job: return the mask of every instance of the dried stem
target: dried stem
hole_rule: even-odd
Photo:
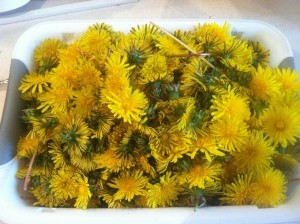
[[[34,161],[36,157],[37,152],[35,151],[31,158],[28,169],[27,170],[24,182],[24,189],[26,192],[30,179],[30,175]]]
[[[192,57],[205,57],[211,55],[208,53],[199,53],[193,54],[195,53],[191,53],[189,54],[181,54],[167,55],[167,57],[189,57],[187,58]]]
[[[170,37],[178,43],[188,50],[193,54],[197,54],[199,53],[195,51],[186,44],[177,38],[172,34],[170,32],[159,26],[153,22],[151,20],[150,24],[151,24],[160,30],[168,36]],[[216,69],[214,65],[213,65],[207,60],[203,57],[201,57],[199,58],[205,62],[205,63],[211,67],[211,68]]]

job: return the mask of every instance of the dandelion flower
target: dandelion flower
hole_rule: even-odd
[[[75,178],[73,174],[73,170],[63,169],[59,169],[56,173],[52,175],[52,177],[50,181],[50,186],[51,190],[53,193],[58,199],[65,200],[71,199],[75,197],[77,192],[76,191],[76,182]]]
[[[248,45],[248,43],[243,41],[239,39],[234,38],[226,41],[216,47],[213,52],[216,56],[220,58],[221,63],[225,66],[230,69],[234,69],[238,71],[245,72],[250,72],[253,70],[252,61],[252,50]]]
[[[220,198],[221,202],[227,204],[236,206],[241,205],[246,205],[250,204],[251,200],[250,199],[250,195],[252,192],[252,175],[246,174],[244,175],[239,175],[235,178],[234,179],[232,183],[228,184],[225,185],[223,191],[223,196]]]
[[[107,53],[108,49],[108,48],[111,44],[111,36],[109,32],[108,32],[104,29],[98,30],[100,29],[93,29],[89,28],[81,37],[80,40],[84,50],[87,54],[91,55],[95,54],[94,55],[100,54],[98,53],[103,52]]]
[[[110,96],[106,96],[106,98],[108,102],[108,107],[114,115],[114,116],[118,118],[122,118],[125,122],[131,123],[133,119],[134,120],[138,122],[141,121],[141,117],[146,114],[145,109],[148,102],[144,94],[138,90],[137,89],[131,92],[131,88],[127,91],[123,93],[125,94],[121,95],[118,95],[111,93]]]
[[[251,192],[250,198],[252,202],[252,204],[256,205],[259,207],[276,207],[284,202],[286,197],[285,193],[286,193],[287,189],[286,185],[287,181],[283,173],[278,170],[274,170],[270,169],[267,171],[262,173],[255,178],[252,189],[252,194]]]
[[[280,93],[280,89],[281,85],[276,79],[276,77],[272,69],[268,67],[264,68],[260,66],[258,66],[257,70],[254,72],[251,80],[249,84],[249,87],[251,91],[254,98],[260,100],[266,101],[268,102],[271,97]]]
[[[52,62],[48,65],[49,67],[45,69],[48,70],[57,65],[59,59],[58,54],[59,56],[59,51],[66,48],[66,43],[63,43],[65,42],[61,40],[56,38],[45,38],[47,39],[43,40],[41,44],[35,48],[34,53],[34,57],[36,61],[39,65],[41,67],[47,65],[47,62]]]
[[[31,158],[34,153],[40,151],[41,151],[42,146],[41,148],[42,143],[40,137],[37,135],[28,135],[28,136],[20,138],[17,145],[17,156],[19,159],[22,158]]]
[[[272,161],[272,157],[274,153],[275,149],[272,145],[272,141],[266,138],[263,134],[263,132],[252,132],[249,137],[247,141],[241,146],[240,151],[232,153],[233,159],[232,161],[235,166],[238,167],[240,172],[244,172],[246,173],[252,171],[259,171],[261,172],[266,169],[271,165]]]
[[[259,67],[257,66],[261,66],[263,67],[267,66],[270,60],[270,51],[265,49],[265,47],[261,44],[259,42],[249,41],[249,44],[253,51],[252,56],[253,61],[252,63],[255,68]]]
[[[238,150],[240,150],[242,146],[246,141],[248,137],[248,130],[247,126],[244,122],[234,118],[228,119],[230,118],[225,118],[227,119],[218,120],[213,122],[213,123],[210,127],[210,129],[212,136],[216,138],[219,146],[223,150],[231,152]]]
[[[295,145],[296,139],[300,137],[300,116],[298,112],[292,108],[283,107],[279,108],[271,108],[267,109],[262,116],[263,129],[268,137],[273,141],[276,145],[279,144],[283,147],[285,147],[289,144]]]
[[[236,93],[234,89],[229,89],[228,93],[224,95],[218,96],[213,96],[212,105],[211,107],[213,119],[222,119],[223,116],[231,118],[234,118],[242,120],[249,120],[250,116],[249,100],[245,97],[241,96],[240,94]]]
[[[277,68],[275,72],[276,80],[277,82],[281,84],[281,92],[290,92],[299,93],[300,89],[300,80],[299,78],[300,74],[295,70],[291,70],[290,68],[286,69],[281,69]]]
[[[141,76],[139,80],[140,84],[145,84],[152,83],[158,80],[160,80],[167,83],[172,81],[173,80],[173,76],[168,73],[167,68],[167,64],[165,56],[164,56],[160,54],[156,53],[147,58],[141,70]]]
[[[50,185],[50,178],[45,177],[41,177],[40,180],[39,185],[35,188],[31,190],[31,191],[37,200],[34,204],[35,205],[40,205],[50,207],[64,206],[65,204],[65,200],[60,199],[55,196],[51,190]]]
[[[117,189],[117,191],[114,195],[114,199],[117,200],[125,199],[129,202],[133,199],[135,195],[144,195],[146,192],[144,188],[148,182],[148,178],[144,176],[142,171],[136,171],[131,173],[125,172],[121,172],[121,173],[118,177],[113,179],[112,183],[108,183],[109,186],[113,188]]]
[[[37,109],[41,109],[43,113],[44,112],[51,109],[51,112],[54,114],[65,111],[68,107],[70,103],[70,102],[74,97],[74,92],[71,86],[63,79],[58,79],[54,82],[56,83],[51,83],[51,89],[38,97],[39,102],[40,100],[40,104]]]
[[[84,209],[86,209],[90,199],[92,196],[92,195],[89,188],[88,179],[87,177],[83,175],[77,174],[76,177],[77,185],[76,183],[76,188],[75,188],[77,196],[76,199],[74,206],[74,207]]]
[[[39,74],[35,72],[29,74],[26,74],[24,77],[21,82],[19,89],[21,92],[22,93],[29,91],[34,94],[35,93],[42,93],[46,90],[49,85],[49,77],[48,73],[44,74]]]
[[[167,172],[166,174],[160,177],[160,179],[159,183],[153,184],[148,183],[147,188],[148,190],[146,195],[147,199],[147,205],[151,208],[172,206],[174,201],[176,201],[179,195],[182,190],[181,186],[178,183],[177,176],[172,174],[171,172]]]
[[[101,72],[97,69],[93,63],[89,61],[84,60],[80,62],[77,69],[76,68],[76,73],[78,78],[78,82],[79,82],[81,86],[83,86],[87,88],[92,88],[90,89],[96,90],[101,86],[103,82],[103,78],[101,76]]]
[[[119,172],[117,171],[121,170],[122,164],[122,159],[118,157],[116,151],[109,149],[100,154],[96,154],[94,160],[94,161],[97,165],[97,168],[101,168],[106,170],[106,171],[110,173],[113,172]]]
[[[216,23],[207,23],[203,24],[199,24],[194,28],[193,35],[196,40],[201,43],[203,43],[203,46],[204,52],[210,52],[211,49],[232,38],[230,34],[231,30],[229,23],[224,23],[222,27]]]
[[[90,117],[92,113],[94,108],[96,108],[97,104],[97,99],[92,88],[82,87],[80,90],[76,91],[74,91],[74,99],[72,104],[74,105],[74,112],[81,115],[84,118],[88,118]]]
[[[82,118],[82,117],[73,113],[70,113],[66,114],[59,114],[60,127],[59,136],[58,134],[59,138],[58,140],[62,143],[69,153],[73,153],[76,155],[81,155],[82,152],[86,150],[87,144],[90,134],[90,130],[87,125]]]
[[[195,164],[188,169],[188,170],[183,172],[178,178],[179,178],[181,184],[188,184],[189,188],[198,187],[204,189],[205,189],[207,185],[219,180],[222,170],[222,165],[219,163],[210,163],[207,162],[200,164]]]
[[[210,162],[212,161],[212,156],[225,156],[225,153],[219,150],[217,144],[216,139],[208,134],[208,135],[201,136],[196,139],[192,141],[192,145],[191,149],[193,149],[193,151],[191,151],[190,155],[192,159],[195,158],[196,154],[199,152],[201,152],[205,154],[205,157],[209,163]]]

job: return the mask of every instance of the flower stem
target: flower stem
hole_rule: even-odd
[[[23,186],[25,191],[26,191],[30,180],[30,175],[34,161],[36,157],[37,152],[35,151],[32,156],[30,161],[29,166],[27,170],[24,182],[24,186]]]
[[[160,30],[168,36],[170,37],[178,43],[188,50],[193,54],[196,55],[194,54],[199,54],[199,53],[195,51],[186,44],[177,38],[172,34],[170,32],[159,26],[153,22],[151,20],[150,24],[151,24]],[[207,60],[203,57],[201,57],[199,58],[205,62],[205,63],[211,67],[211,68],[216,69],[214,65],[213,65]]]

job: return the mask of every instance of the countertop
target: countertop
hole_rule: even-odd
[[[295,68],[299,73],[300,69],[300,0],[140,0],[134,3],[124,4],[72,13],[64,14],[38,19],[30,20],[4,25],[0,25],[0,80],[7,79],[9,75],[11,57],[16,42],[23,32],[32,26],[41,22],[49,21],[68,20],[88,20],[111,19],[212,19],[235,19],[258,20],[268,23],[276,27],[285,35],[289,42],[293,52],[295,63]],[[31,0],[28,4],[20,8],[9,13],[0,13],[0,21],[22,15],[25,15],[28,11],[42,9],[63,4],[81,2],[78,0]],[[1,118],[6,92],[6,86],[0,86],[0,116]]]

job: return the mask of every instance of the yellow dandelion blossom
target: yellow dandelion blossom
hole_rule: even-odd
[[[28,123],[32,124],[32,129],[31,133],[34,135],[38,135],[43,142],[45,142],[51,138],[56,134],[55,128],[57,127],[58,122],[57,118],[49,113],[46,113],[42,115],[44,116],[35,117],[33,116],[29,117]]]
[[[228,119],[229,118],[226,119],[218,120],[214,122],[213,123],[210,127],[210,132],[211,130],[212,137],[215,137],[219,146],[221,150],[223,150],[231,152],[238,150],[240,150],[242,146],[246,141],[248,137],[248,128],[246,124],[244,122],[234,118]]]
[[[173,80],[173,76],[167,71],[168,67],[167,66],[166,57],[158,53],[156,53],[147,58],[141,70],[141,75],[139,78],[139,83],[143,85],[146,84],[152,83],[159,80],[160,81],[168,83],[172,81]]]
[[[74,110],[74,112],[79,114],[83,117],[81,118],[89,118],[97,104],[97,99],[94,93],[93,89],[88,88],[86,87],[82,87],[80,90],[76,91],[74,91],[74,98],[72,103]]]
[[[51,179],[44,176],[41,176],[39,185],[31,191],[35,197],[37,201],[33,203],[35,204],[33,205],[39,205],[48,207],[52,208],[51,207],[63,206],[67,204],[66,203],[65,200],[60,199],[56,197],[53,193],[50,188],[50,184],[49,182],[50,180]]]
[[[257,68],[259,65],[263,67],[267,66],[270,61],[270,51],[266,49],[263,45],[258,42],[253,41],[249,41],[249,44],[250,46],[253,50],[252,56],[253,62],[252,61],[253,66]]]
[[[242,96],[233,89],[229,89],[227,94],[219,96],[214,95],[213,97],[211,109],[212,111],[211,113],[213,117],[213,120],[220,119],[222,119],[223,116],[231,118],[235,118],[241,120],[249,120],[251,114],[250,111],[249,105],[249,101],[246,97]]]
[[[116,49],[113,48],[113,52],[115,50],[121,53],[121,55],[127,56],[128,61],[131,66],[133,66],[140,67],[144,62],[146,58],[153,53],[151,43],[147,41],[142,41],[138,39],[133,36],[127,35],[129,36],[123,36],[121,37],[116,45]]]
[[[271,169],[267,171],[260,174],[255,178],[252,189],[252,193],[250,197],[252,204],[256,205],[259,207],[276,207],[283,203],[285,200],[286,196],[285,194],[287,190],[286,183],[287,185],[287,181],[283,173],[278,170],[273,170]]]
[[[51,159],[54,163],[54,169],[63,168],[70,164],[69,160],[69,156],[68,154],[64,152],[63,148],[60,143],[61,142],[56,141],[52,141],[54,142],[49,143],[49,154],[51,155]]]
[[[130,173],[126,172],[121,172],[121,173],[118,177],[113,179],[111,183],[108,183],[109,186],[113,188],[117,189],[117,191],[114,195],[114,200],[120,200],[124,199],[128,201],[129,202],[137,195],[145,195],[146,192],[145,187],[148,182],[148,178],[144,176],[142,171],[135,171]]]
[[[270,103],[271,106],[278,108],[285,107],[297,110],[299,111],[300,109],[300,100],[299,93],[292,92],[290,91],[285,91],[287,92],[283,92],[279,95],[277,95],[271,98]]]
[[[59,53],[60,62],[62,63],[73,64],[83,58],[82,44],[80,40],[76,40],[78,41],[73,42],[66,48],[61,50]]]
[[[83,175],[77,174],[75,176],[77,183],[75,188],[76,192],[76,200],[74,206],[74,207],[84,209],[88,208],[87,207],[89,202],[92,195],[89,188],[88,179],[87,177]]]
[[[206,74],[207,66],[203,61],[196,58],[194,58],[188,63],[187,63],[183,69],[183,73],[180,82],[179,90],[186,96],[196,96],[202,94],[203,92],[208,90],[208,84],[213,84],[214,80],[208,78]],[[209,83],[210,80],[212,83]]]
[[[85,173],[89,172],[96,169],[97,165],[96,161],[95,160],[95,153],[90,150],[87,150],[83,152],[82,151],[81,155],[78,155],[74,153],[70,153],[70,160],[71,164],[75,167],[78,168]]]
[[[199,152],[201,152],[205,154],[205,158],[210,162],[212,161],[212,156],[225,156],[225,153],[219,150],[217,143],[215,138],[208,134],[208,135],[201,136],[196,139],[192,141],[192,146],[191,148],[192,150],[189,155],[190,155],[192,159],[195,158],[196,154]]]
[[[96,55],[100,53],[98,52],[104,52],[107,54],[109,46],[111,45],[111,36],[109,32],[107,30],[103,29],[89,29],[81,36],[80,40],[82,44],[84,50],[87,54],[91,55],[95,54]]]
[[[147,200],[147,204],[148,206],[153,208],[160,207],[165,207],[172,206],[173,204],[177,199],[179,195],[182,190],[182,188],[179,184],[177,179],[177,175],[172,175],[171,171],[166,173],[166,174],[160,177],[159,182],[160,183],[152,184],[148,183],[147,188],[148,190],[146,196]]]
[[[28,136],[20,138],[17,144],[17,156],[19,159],[22,158],[31,158],[35,152],[41,152],[42,147],[42,143],[40,137],[37,135],[28,135]]]
[[[163,126],[158,128],[158,132],[156,136],[152,137],[150,137],[150,147],[152,150],[153,156],[157,158],[156,159],[169,157],[172,158],[173,162],[176,162],[178,158],[182,157],[182,155],[188,153],[189,150],[191,145],[191,139],[185,134],[181,131],[174,129],[176,128],[165,127]]]
[[[65,49],[66,47],[66,43],[63,41],[59,39],[55,38],[47,38],[41,42],[40,45],[35,48],[34,53],[34,57],[36,62],[38,62],[39,66],[44,66],[45,62],[53,61],[52,62],[52,64],[50,65],[50,69],[53,65],[54,67],[58,62],[59,57],[58,57],[60,49]]]
[[[285,147],[289,144],[296,144],[296,138],[300,138],[300,115],[297,110],[292,109],[294,108],[281,107],[279,108],[270,108],[266,110],[262,116],[263,129],[268,137],[273,141],[276,145],[279,144],[283,147]]]
[[[144,94],[138,90],[131,91],[131,89],[129,89],[129,90],[123,93],[123,95],[117,95],[113,93],[110,94],[110,96],[106,96],[106,98],[108,102],[108,107],[114,115],[114,116],[118,118],[122,118],[125,122],[131,123],[132,119],[138,122],[141,121],[141,117],[146,114],[146,106],[148,102]]]
[[[239,175],[235,178],[234,178],[232,183],[228,184],[225,185],[222,191],[223,191],[223,196],[220,198],[221,202],[227,204],[236,206],[241,205],[247,205],[251,203],[250,196],[252,192],[252,185],[253,181],[252,179],[252,175],[248,174],[244,174],[246,175]]]
[[[152,25],[147,24],[144,24],[140,25],[135,26],[137,27],[132,27],[129,35],[132,35],[134,38],[145,41],[153,41],[153,38],[158,35],[159,35],[159,31],[158,28]]]
[[[274,153],[275,149],[273,145],[272,146],[272,141],[264,136],[263,132],[256,131],[258,132],[252,132],[249,137],[247,141],[241,146],[240,151],[232,153],[233,157],[232,163],[239,169],[239,172],[246,173],[252,171],[262,171],[268,168],[272,164],[272,160]]]
[[[27,74],[22,78],[20,88],[19,86],[19,90],[23,93],[30,91],[32,94],[37,93],[43,93],[49,86],[49,73],[41,74],[40,74],[36,72],[31,72],[33,73]]]
[[[66,80],[69,85],[75,88],[78,88],[80,83],[79,82],[77,74],[75,71],[76,71],[76,66],[75,62],[69,63],[61,62],[57,67],[53,69],[51,73],[52,75],[51,79],[56,79],[57,75],[58,76]]]
[[[188,184],[189,188],[198,187],[204,189],[205,189],[207,185],[219,180],[222,172],[222,165],[219,163],[210,163],[206,162],[201,164],[202,163],[195,164],[190,167],[189,167],[187,171],[183,171],[179,177],[177,178],[180,180],[180,184]]]
[[[232,36],[230,35],[231,31],[231,27],[230,27],[229,23],[224,23],[222,26],[215,23],[205,23],[203,24],[199,24],[194,28],[193,35],[196,40],[200,43],[203,43],[203,48],[205,52],[209,52],[212,48],[217,46],[228,40],[232,39]]]
[[[234,69],[238,71],[245,72],[250,72],[254,69],[252,65],[252,48],[249,47],[247,42],[244,41],[239,39],[231,39],[224,42],[225,43],[219,45],[215,48],[213,53],[218,57],[220,58],[222,64],[230,69]]]
[[[58,171],[53,174],[49,182],[50,184],[50,188],[55,197],[56,197],[61,200],[66,200],[74,198],[76,195],[76,189],[77,183],[73,173],[73,170],[63,169],[59,169]]]
[[[122,164],[122,159],[117,155],[116,151],[109,149],[104,152],[100,154],[96,154],[94,158],[94,162],[97,164],[97,168],[100,169],[100,168],[105,169],[108,173],[117,172],[120,170],[121,170]]]
[[[114,124],[113,117],[110,113],[105,113],[105,109],[104,111],[100,109],[101,110],[96,111],[96,113],[92,113],[92,114],[90,118],[89,125],[92,129],[92,138],[97,138],[101,139],[110,132],[111,128],[113,125]]]
[[[290,68],[286,69],[281,69],[277,68],[275,72],[276,80],[277,82],[281,84],[281,92],[292,92],[299,93],[300,89],[300,74],[295,70],[291,70]]]
[[[65,111],[69,106],[70,101],[74,98],[74,92],[71,86],[63,79],[58,79],[60,78],[56,79],[55,83],[51,83],[51,88],[46,92],[42,95],[39,96],[38,99],[40,101],[40,105],[37,108],[42,110],[42,112],[46,112],[47,110],[51,110],[51,113],[54,114]]]
[[[61,113],[58,115],[60,124],[59,125],[60,131],[59,129],[58,139],[63,145],[64,143],[64,147],[69,153],[73,153],[76,155],[81,155],[82,152],[86,150],[89,137],[91,133],[91,132],[86,123],[80,115],[73,113],[67,113],[65,114]]]
[[[110,75],[117,76],[120,74],[124,74],[127,76],[129,71],[130,71],[135,67],[130,65],[128,62],[127,54],[123,55],[118,52],[112,52],[105,63],[105,65],[106,73],[109,77]]]
[[[271,97],[280,93],[281,84],[276,80],[276,76],[274,74],[273,70],[269,67],[264,68],[260,66],[258,66],[257,70],[254,72],[251,80],[249,84],[249,87],[254,98],[258,100],[261,100],[268,101]]]
[[[93,63],[87,60],[84,60],[79,63],[77,68],[75,72],[77,73],[78,81],[81,84],[79,85],[87,88],[91,88],[94,90],[95,90],[102,86],[103,80],[103,79],[101,76],[101,72],[97,69]]]

